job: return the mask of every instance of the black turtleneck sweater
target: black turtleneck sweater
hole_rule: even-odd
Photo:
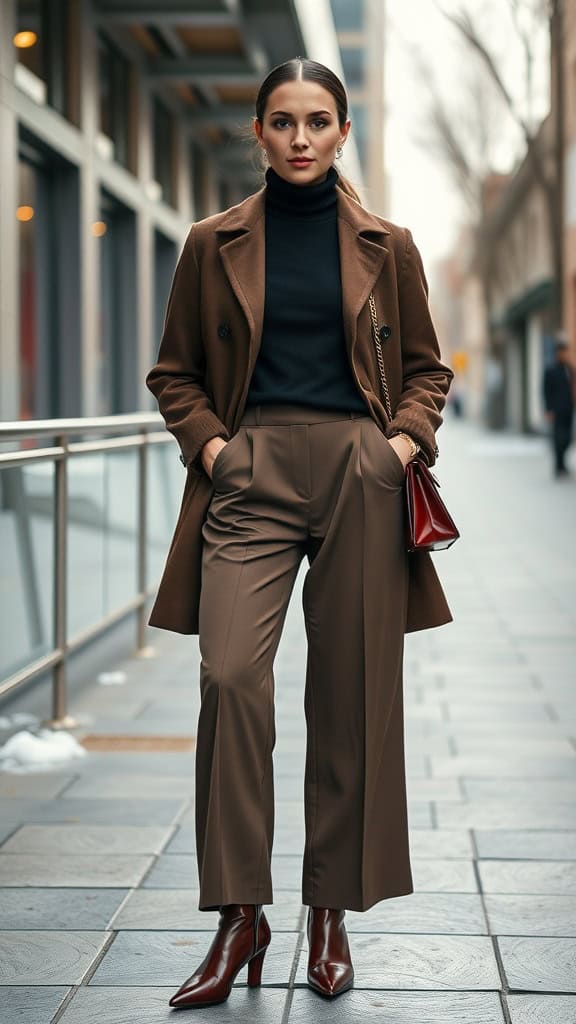
[[[289,182],[270,167],[266,170],[265,215],[265,304],[261,344],[248,391],[246,404],[291,402],[333,409],[366,411],[367,407],[354,382],[346,349],[342,318],[342,299],[337,218],[336,168],[330,167],[325,181],[306,185]]]

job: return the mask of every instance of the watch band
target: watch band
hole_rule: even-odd
[[[403,431],[396,431],[394,436],[400,436],[406,439],[409,444],[411,449],[410,458],[411,460],[414,459],[417,454],[421,449],[420,444],[413,439],[410,435]]]

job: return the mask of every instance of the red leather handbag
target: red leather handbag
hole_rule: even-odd
[[[405,486],[406,529],[407,551],[427,551],[447,549],[461,536],[438,490],[440,483],[423,460],[417,456],[406,465]],[[369,298],[374,341],[376,348],[382,390],[389,419],[393,419],[380,341],[374,296],[371,292]]]
[[[438,493],[439,482],[428,466],[417,456],[406,465],[405,494],[407,543],[408,551],[423,550],[440,550],[450,547],[460,535],[458,530],[445,504]]]

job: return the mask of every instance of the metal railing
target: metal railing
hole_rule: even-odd
[[[146,602],[153,589],[147,585],[147,561],[148,455],[150,446],[174,442],[159,413],[137,413],[124,415],[0,423],[0,446],[26,439],[53,438],[51,446],[0,452],[0,474],[4,469],[48,461],[54,464],[54,506],[55,510],[52,589],[53,605],[53,639],[50,651],[33,660],[0,683],[0,698],[50,669],[52,673],[52,717],[47,724],[63,728],[77,724],[67,712],[67,665],[69,656],[129,614],[136,611],[137,631],[137,653],[145,655],[148,650],[145,641],[147,623]],[[69,464],[76,456],[122,449],[134,449],[138,451],[136,544],[137,548],[137,588],[133,598],[103,618],[71,637],[67,636],[68,577],[67,523],[68,519]],[[94,437],[89,440],[72,441],[71,437],[102,434],[123,436]]]

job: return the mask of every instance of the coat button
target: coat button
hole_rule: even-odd
[[[230,325],[227,323],[222,323],[218,325],[218,337],[223,338],[230,336],[231,330]]]
[[[379,334],[380,340],[385,340],[389,338],[392,332],[391,327],[386,324],[382,324],[379,329]]]

